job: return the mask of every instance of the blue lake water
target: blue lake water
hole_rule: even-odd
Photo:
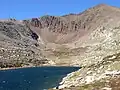
[[[0,90],[42,90],[54,87],[61,81],[61,79],[69,73],[75,71],[79,69],[79,67],[38,67],[34,68],[24,68],[18,69],[8,70],[0,71]]]

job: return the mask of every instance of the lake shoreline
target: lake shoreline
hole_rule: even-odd
[[[9,70],[16,69],[27,68],[32,68],[32,66],[27,66],[29,67],[18,67],[6,68],[0,68],[0,72],[2,70]]]
[[[44,65],[42,66],[30,66],[18,67],[5,68],[0,68],[0,71],[7,70],[20,69],[21,69],[24,68],[22,69],[27,68],[31,68],[44,67],[79,67],[77,66],[69,66],[57,65],[51,65],[53,66],[49,65]],[[79,68],[81,68],[80,66]]]

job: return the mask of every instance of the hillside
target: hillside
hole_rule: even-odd
[[[82,69],[76,72],[74,72],[70,74],[66,77],[63,80],[60,84],[60,88],[70,87],[73,88],[73,90],[85,90],[83,89],[90,90],[94,89],[101,90],[110,90],[119,90],[119,81],[120,69],[119,65],[120,61],[119,55],[120,51],[120,40],[119,36],[120,30],[120,17],[119,19],[120,10],[119,8],[113,7],[106,5],[98,5],[98,6],[91,8],[87,10],[81,14],[79,15],[83,16],[84,20],[88,17],[93,17],[87,26],[88,27],[90,32],[82,37],[83,38],[80,38],[76,41],[72,43],[71,47],[73,46],[76,48],[80,47],[85,48],[87,48],[86,51],[81,54],[74,56],[71,57],[73,63],[71,64],[78,65],[79,65],[83,67]],[[114,82],[115,80],[116,82],[116,83]],[[111,81],[111,85],[110,83]],[[71,90],[70,88],[68,90],[70,89]]]
[[[45,58],[44,57],[41,52],[40,48],[42,48],[42,45],[38,43],[38,35],[28,27],[27,26],[22,24],[19,22],[11,20],[5,20],[0,21],[0,67],[3,68],[16,67],[33,66],[37,66],[48,63],[49,61]]]

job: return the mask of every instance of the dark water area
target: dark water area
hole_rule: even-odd
[[[54,86],[58,85],[62,78],[67,75],[67,74],[77,70],[81,68],[77,67],[37,67],[35,68],[24,68],[18,69],[8,70],[0,71],[0,90],[47,90],[49,88],[56,87]]]

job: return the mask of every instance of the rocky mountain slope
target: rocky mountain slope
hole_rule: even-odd
[[[0,23],[0,67],[3,68],[15,67],[32,66],[38,66],[44,64],[48,64],[49,61],[45,58],[44,57],[41,52],[40,48],[42,48],[42,46],[38,41],[38,35],[28,27],[25,25],[17,21],[9,20],[1,20]]]
[[[61,65],[80,66],[83,68],[79,70],[70,74],[66,77],[63,80],[60,84],[59,88],[72,87],[81,87],[87,84],[87,85],[91,85],[91,82],[94,86],[94,82],[103,80],[103,82],[106,82],[106,78],[113,81],[113,77],[117,77],[119,80],[120,69],[119,65],[120,61],[119,55],[120,51],[120,9],[115,7],[109,6],[104,4],[100,4],[85,11],[79,14],[72,14],[61,16],[48,16],[50,15],[43,16],[39,18],[33,18],[28,20],[24,20],[20,21],[11,19],[12,20],[0,20],[0,66],[3,67],[18,67],[29,66],[52,65]]]
[[[60,84],[60,88],[70,87],[75,89],[74,87],[80,88],[75,90],[83,90],[81,89],[91,90],[96,89],[94,85],[98,86],[97,90],[119,90],[119,87],[116,85],[112,86],[109,84],[105,84],[106,82],[110,82],[112,77],[113,81],[116,76],[119,84],[120,67],[119,66],[120,60],[119,56],[120,50],[120,40],[119,36],[120,30],[120,17],[119,19],[120,9],[118,8],[105,5],[98,5],[98,6],[91,8],[81,14],[85,17],[84,20],[88,17],[93,17],[87,26],[92,25],[90,29],[89,27],[90,32],[74,43],[73,42],[73,46],[75,43],[75,47],[83,47],[83,48],[87,47],[87,50],[81,55],[73,56],[72,59],[74,60],[73,63],[75,65],[77,64],[83,67],[83,68],[76,72],[74,72],[70,74],[66,77],[63,80]],[[102,81],[104,85],[102,86],[99,85]],[[99,81],[100,83],[97,84],[95,83]],[[87,83],[88,86],[84,87]],[[104,78],[107,78],[107,80],[105,79],[104,81]],[[68,90],[73,90],[69,88]],[[86,16],[85,15],[86,12]]]
[[[29,20],[24,20],[24,23],[37,33],[37,34],[40,38],[40,41],[43,42],[46,48],[44,50],[44,55],[48,57],[48,58],[52,60],[58,65],[81,65],[85,65],[87,61],[90,61],[90,63],[94,62],[94,63],[98,62],[93,58],[98,58],[99,55],[99,59],[102,54],[103,53],[107,53],[105,51],[109,52],[108,54],[107,52],[108,56],[111,50],[107,50],[111,48],[113,52],[120,47],[117,45],[119,42],[119,35],[117,35],[115,34],[119,32],[119,22],[120,9],[118,8],[102,4],[100,4],[85,11],[79,14],[72,14],[61,16],[48,16],[50,15],[43,16],[39,18],[33,18]],[[102,52],[102,53],[97,52],[97,54],[95,50],[100,49],[102,50],[97,50]],[[93,60],[87,60],[85,59],[90,59],[89,58]],[[115,28],[116,30],[113,29]]]

